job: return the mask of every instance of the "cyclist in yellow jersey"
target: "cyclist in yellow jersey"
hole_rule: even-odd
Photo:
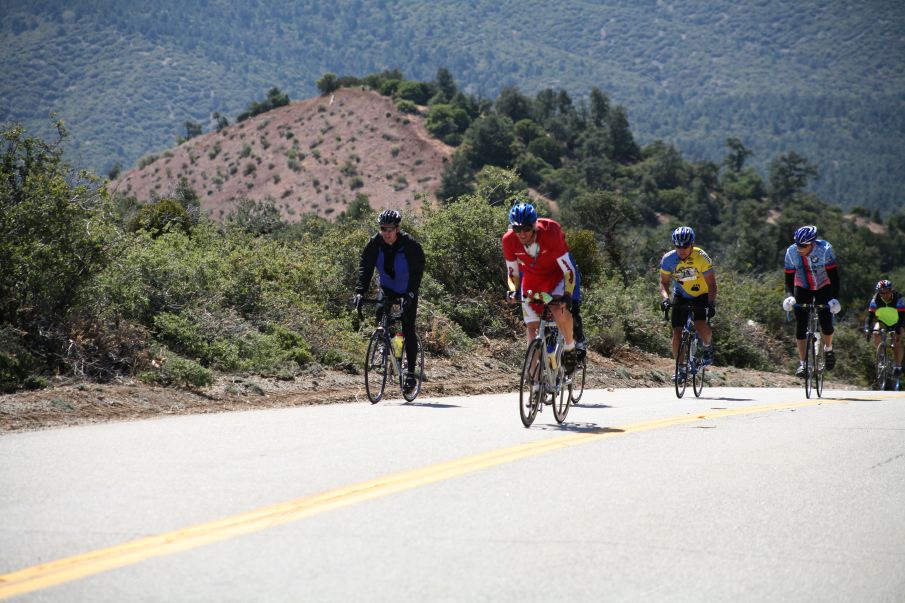
[[[704,345],[702,358],[705,365],[713,362],[712,337],[712,330],[706,319],[714,316],[717,291],[715,272],[710,258],[702,249],[693,246],[695,235],[693,229],[687,226],[680,226],[673,231],[672,238],[675,249],[665,254],[660,262],[660,292],[664,312],[669,306],[670,282],[674,283],[673,290],[675,302],[690,304],[693,308],[674,308],[671,322],[673,329],[672,344],[673,358],[677,356],[683,328],[689,311],[693,311],[695,328],[702,338]]]

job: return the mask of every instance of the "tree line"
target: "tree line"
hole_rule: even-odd
[[[437,196],[402,225],[422,241],[428,259],[419,324],[429,354],[470,354],[480,336],[520,339],[518,318],[503,302],[504,276],[499,240],[505,230],[508,207],[517,198],[532,198],[542,214],[560,219],[582,272],[589,344],[604,355],[626,344],[668,355],[668,331],[657,308],[657,263],[670,244],[669,233],[679,223],[694,226],[700,244],[715,260],[720,286],[720,306],[715,322],[718,364],[768,369],[792,362],[791,330],[779,308],[782,297],[782,254],[796,226],[813,222],[838,251],[843,279],[840,348],[850,354],[837,373],[862,384],[870,374],[870,349],[856,332],[874,282],[880,277],[905,278],[905,213],[899,212],[878,223],[849,215],[804,190],[817,169],[803,156],[789,152],[772,159],[768,179],[749,166],[751,152],[739,139],[727,139],[722,162],[692,162],[663,140],[639,146],[627,121],[627,111],[598,89],[576,102],[565,89],[545,89],[530,97],[512,86],[490,100],[463,93],[445,69],[430,81],[407,80],[399,71],[384,71],[360,78],[325,74],[317,84],[324,94],[341,85],[368,86],[416,108],[434,135],[457,147]],[[210,383],[216,370],[292,378],[312,362],[357,372],[364,341],[349,303],[360,250],[374,229],[374,207],[360,194],[333,223],[309,214],[293,224],[282,220],[273,200],[257,203],[241,198],[221,223],[202,215],[197,195],[183,179],[174,196],[143,205],[127,197],[110,195],[99,177],[71,168],[62,157],[67,131],[57,122],[55,139],[42,141],[14,124],[3,129],[0,234],[0,285],[0,385],[5,391],[45,385],[50,376],[64,374],[103,380],[128,375],[153,383],[198,387]],[[516,367],[519,348],[513,344],[508,360]]]

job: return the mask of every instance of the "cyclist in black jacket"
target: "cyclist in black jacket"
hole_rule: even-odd
[[[418,294],[424,270],[425,258],[421,245],[409,234],[399,229],[402,218],[400,211],[388,209],[380,213],[377,220],[380,231],[369,240],[361,255],[354,301],[357,309],[361,307],[362,296],[368,291],[375,267],[378,272],[380,285],[385,296],[402,298],[402,324],[408,366],[415,366],[418,352],[415,327],[417,310]],[[406,374],[405,387],[409,391],[416,386],[415,376],[410,372]]]

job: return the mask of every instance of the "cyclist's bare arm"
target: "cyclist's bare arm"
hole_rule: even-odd
[[[659,286],[661,298],[665,300],[669,300],[669,287],[671,283],[671,274],[661,272],[660,275],[660,286]]]
[[[707,284],[708,288],[708,300],[711,304],[715,301],[717,294],[717,286],[715,274],[713,271],[711,271],[704,274],[704,279]]]

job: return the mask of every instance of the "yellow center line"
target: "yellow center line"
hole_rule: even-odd
[[[825,399],[763,405],[670,417],[542,440],[487,452],[363,482],[210,522],[61,559],[0,575],[0,599],[23,594],[139,562],[154,557],[164,556],[298,520],[329,511],[525,458],[568,447],[581,445],[612,437],[700,421],[742,415],[828,404],[848,403],[849,399]],[[889,396],[857,398],[881,400]]]

